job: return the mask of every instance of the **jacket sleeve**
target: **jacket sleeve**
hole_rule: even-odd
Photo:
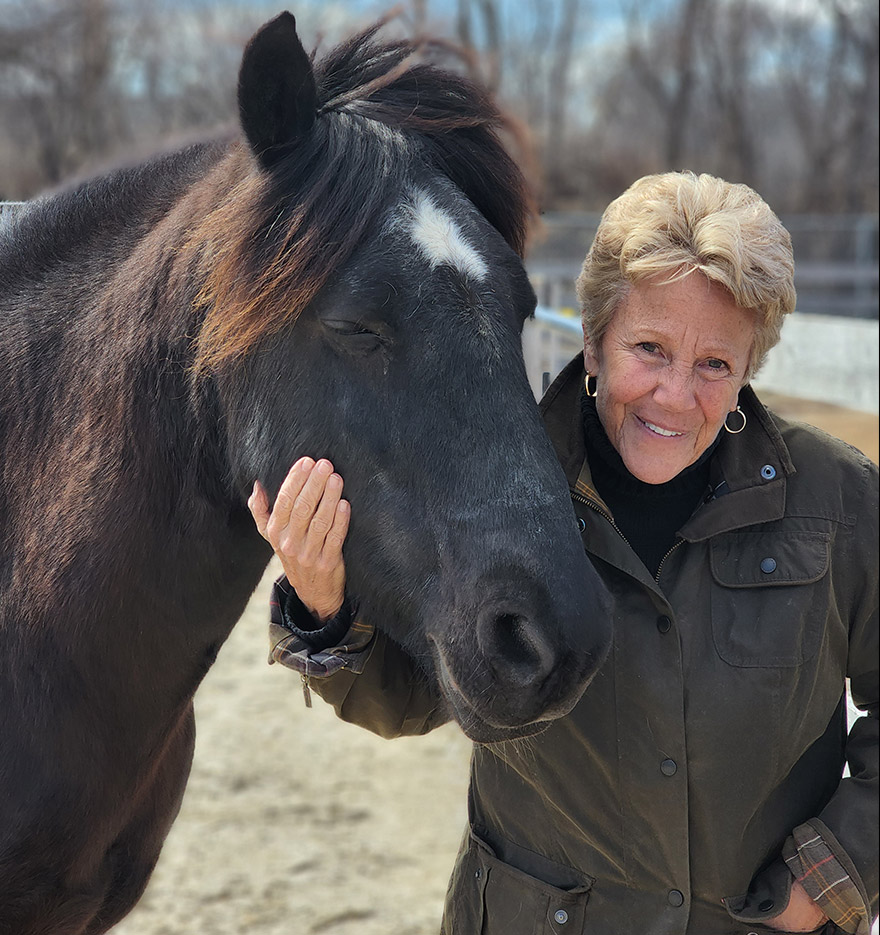
[[[424,734],[450,719],[445,705],[422,671],[405,651],[381,632],[351,616],[351,611],[346,605],[337,617],[322,626],[312,619],[284,578],[275,583],[271,602],[270,643],[270,663],[277,662],[300,673],[307,704],[312,690],[333,706],[338,716],[386,738]],[[335,645],[324,645],[330,639]]]
[[[862,925],[857,932],[868,931],[878,909],[878,833],[880,781],[878,777],[878,698],[880,691],[878,672],[878,503],[878,476],[876,465],[866,464],[866,481],[863,498],[860,503],[853,544],[852,567],[860,569],[860,585],[852,601],[847,675],[854,704],[863,714],[851,725],[846,746],[846,758],[850,775],[843,779],[828,804],[810,825],[821,837],[841,866],[858,886],[863,902],[861,909]]]

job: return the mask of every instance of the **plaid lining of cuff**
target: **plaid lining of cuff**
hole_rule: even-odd
[[[345,642],[339,646],[319,651],[315,651],[294,634],[279,625],[270,625],[271,648],[269,658],[269,664],[278,663],[307,677],[326,678],[343,668],[356,674],[362,672],[369,654],[367,650],[374,634],[373,626],[354,621],[347,634]]]
[[[822,837],[810,824],[806,823],[794,829],[783,848],[783,857],[790,870],[810,897],[814,900],[837,927],[848,935],[868,935],[870,923],[865,914],[863,901],[857,886],[833,853]]]
[[[285,577],[281,576],[276,582],[270,602],[270,645],[269,664],[278,663],[307,677],[325,678],[344,668],[356,674],[362,672],[369,654],[367,650],[374,636],[374,627],[354,619],[338,645],[316,651],[286,626],[282,603],[292,591]]]

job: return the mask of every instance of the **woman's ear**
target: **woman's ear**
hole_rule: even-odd
[[[584,357],[585,371],[593,375],[597,374],[599,367],[599,360],[596,354],[591,340],[585,337],[584,346]]]

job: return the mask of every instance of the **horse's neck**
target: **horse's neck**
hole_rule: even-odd
[[[72,569],[70,588],[64,585],[65,574],[53,592],[63,598],[45,609],[52,618],[49,625],[64,630],[61,641],[76,668],[90,674],[96,693],[103,697],[100,708],[111,707],[120,723],[131,726],[132,754],[136,759],[174,728],[242,612],[262,573],[269,557],[265,544],[245,523],[250,517],[226,517],[215,507],[199,518],[194,515],[132,523],[127,532],[131,543],[121,542],[117,531],[95,546],[103,551],[100,567],[94,570],[104,580],[83,580],[89,563],[86,554],[80,556],[81,575]],[[151,509],[147,500],[131,516],[142,520]]]
[[[176,726],[217,652],[241,614],[271,555],[256,531],[240,495],[228,486],[220,414],[207,398],[193,393],[187,374],[188,314],[185,295],[167,288],[167,258],[175,256],[174,245],[165,240],[151,269],[142,261],[147,237],[109,244],[108,228],[58,240],[58,229],[40,234],[36,216],[27,240],[34,247],[37,269],[29,279],[25,244],[15,250],[24,271],[17,288],[0,295],[0,314],[10,325],[0,349],[0,366],[7,391],[0,400],[0,462],[6,480],[0,499],[0,650],[5,654],[6,698],[23,707],[22,724],[56,724],[60,737],[69,718],[57,712],[83,712],[133,776]],[[15,280],[18,267],[12,262],[2,275]],[[41,673],[39,693],[32,688],[34,672]]]

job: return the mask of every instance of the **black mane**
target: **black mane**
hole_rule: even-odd
[[[522,176],[495,133],[508,122],[484,90],[454,72],[426,63],[407,63],[419,53],[419,47],[404,41],[377,45],[372,41],[379,27],[374,26],[335,48],[315,66],[320,114],[348,113],[419,137],[435,165],[470,199],[517,253],[522,255],[531,205]]]

